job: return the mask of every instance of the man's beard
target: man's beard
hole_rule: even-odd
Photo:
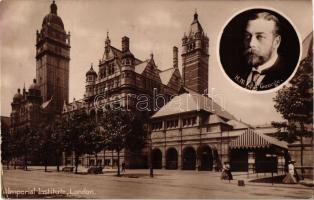
[[[266,55],[260,55],[262,54],[255,50],[253,50],[249,48],[250,49],[245,50],[244,55],[249,66],[255,67],[259,66],[263,64],[270,59],[271,53],[271,52]]]

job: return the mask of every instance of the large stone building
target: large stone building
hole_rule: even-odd
[[[155,63],[153,53],[145,60],[138,59],[130,50],[130,40],[127,36],[122,37],[121,50],[112,46],[108,33],[105,39],[104,52],[99,61],[96,72],[92,64],[86,73],[85,95],[82,99],[68,103],[69,88],[70,34],[65,32],[64,25],[61,19],[57,14],[57,7],[54,1],[50,6],[50,13],[44,17],[41,30],[37,31],[36,44],[36,78],[27,92],[25,86],[22,93],[19,88],[12,101],[11,126],[12,130],[39,123],[43,120],[50,119],[59,114],[65,117],[82,110],[87,112],[94,120],[98,121],[106,108],[115,108],[128,109],[145,119],[151,134],[152,154],[152,160],[154,168],[197,170],[210,170],[221,167],[222,162],[230,160],[233,168],[246,171],[261,163],[269,162],[280,165],[287,151],[287,144],[278,141],[268,135],[277,131],[272,127],[265,127],[255,128],[251,131],[253,127],[239,120],[214,101],[214,99],[208,96],[209,56],[209,40],[198,19],[198,15],[196,12],[188,31],[182,38],[182,76],[180,73],[178,63],[178,48],[173,46],[173,66],[162,66],[163,71]],[[83,165],[115,165],[117,158],[116,152],[106,150],[99,153],[96,160],[94,155],[85,155],[80,157],[79,162]],[[147,167],[147,147],[140,152],[123,151],[121,157],[126,163],[127,167]],[[74,160],[72,155],[65,155],[63,164],[73,164]],[[266,153],[274,153],[276,150],[277,160],[266,158]]]
[[[287,144],[267,135],[276,132],[272,127],[254,128],[247,124],[238,120],[231,114],[213,100],[215,100],[207,95],[208,87],[208,59],[209,55],[208,48],[208,39],[201,26],[198,20],[198,15],[194,14],[194,19],[190,27],[188,34],[183,36],[182,43],[182,64],[184,85],[180,90],[179,95],[174,98],[151,117],[152,160],[154,168],[193,170],[206,170],[221,169],[222,163],[230,160],[232,169],[238,171],[259,170],[259,172],[265,170],[265,167],[259,168],[255,168],[261,164],[265,166],[274,166],[283,169],[283,158],[287,152]],[[276,160],[267,158],[266,153],[274,153],[276,150]]]
[[[105,41],[104,53],[99,61],[97,73],[94,69],[92,64],[86,75],[86,82],[84,99],[74,100],[70,103],[64,103],[63,112],[64,117],[80,110],[85,110],[93,118],[98,121],[103,113],[104,109],[116,107],[123,109],[130,110],[135,113],[146,119],[171,99],[171,97],[178,94],[182,80],[178,67],[178,48],[173,46],[173,65],[161,71],[155,64],[153,54],[146,60],[141,60],[135,57],[130,50],[130,39],[125,36],[122,39],[121,50],[111,45],[111,41],[107,32],[107,37]],[[87,155],[80,158],[80,163],[84,165],[102,164],[114,165],[117,161],[117,156],[115,152],[107,151],[99,153],[97,162],[93,156]],[[128,151],[122,151],[121,159],[125,160],[127,167],[142,167],[147,165],[147,159],[145,151],[139,154]],[[73,163],[73,157],[68,157],[64,162],[69,164]]]
[[[62,20],[57,14],[57,6],[54,1],[50,6],[50,13],[44,17],[41,30],[36,33],[36,79],[33,80],[33,84],[30,86],[28,91],[24,87],[22,92],[18,89],[11,104],[12,108],[11,117],[11,126],[12,130],[36,124],[45,119],[53,118],[57,114],[61,114],[63,103],[68,101],[69,87],[69,62],[70,36],[66,34]]]

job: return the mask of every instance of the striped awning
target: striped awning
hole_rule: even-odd
[[[275,138],[262,133],[259,133],[255,132],[251,129],[246,129],[245,132],[236,139],[230,143],[230,148],[260,148],[269,147],[273,145],[286,149],[288,148],[286,142],[280,141],[279,140]]]

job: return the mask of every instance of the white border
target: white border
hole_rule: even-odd
[[[277,91],[283,87],[283,86],[288,84],[291,79],[293,78],[297,71],[299,67],[303,53],[303,48],[299,32],[295,25],[292,22],[290,18],[285,15],[280,11],[278,11],[274,8],[269,6],[270,7],[262,6],[254,6],[250,7],[247,7],[241,10],[230,17],[226,22],[218,35],[218,38],[216,46],[216,55],[220,69],[224,75],[225,78],[234,86],[248,93],[253,94],[264,94],[273,93]],[[242,13],[254,9],[264,9],[269,10],[275,12],[285,18],[291,25],[294,29],[297,35],[299,42],[299,49],[300,47],[298,61],[293,72],[286,81],[285,81],[278,86],[274,88],[269,90],[259,91],[253,90],[249,90],[241,86],[236,83],[228,76],[223,67],[221,62],[219,50],[220,50],[220,43],[224,29],[230,22],[233,19],[237,16]]]

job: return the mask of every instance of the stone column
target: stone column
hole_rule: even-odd
[[[182,164],[182,154],[181,147],[178,151],[178,169],[182,170],[183,165]]]
[[[166,148],[165,146],[162,150],[162,169],[166,169]]]

